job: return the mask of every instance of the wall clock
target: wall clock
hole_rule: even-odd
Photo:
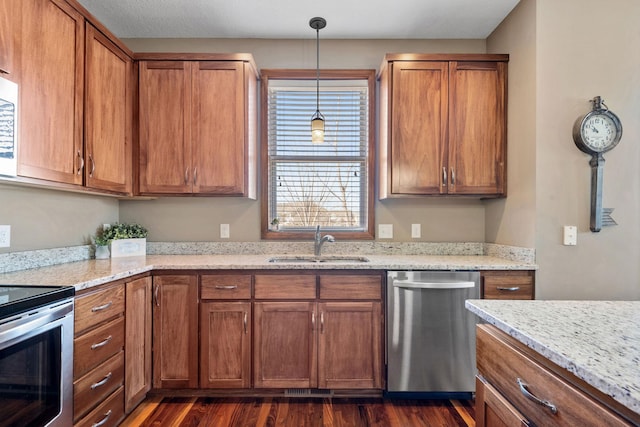
[[[619,143],[622,135],[622,125],[617,115],[610,111],[599,95],[591,100],[593,105],[592,110],[584,115],[577,118],[573,127],[573,138],[576,145],[581,151],[592,156],[589,163],[591,167],[591,205],[590,228],[592,232],[599,232],[603,226],[616,225],[616,223],[611,217],[612,208],[602,208],[602,196],[603,176],[605,159],[602,154],[611,150]]]

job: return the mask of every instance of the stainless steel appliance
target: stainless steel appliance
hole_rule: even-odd
[[[0,426],[72,426],[73,420],[73,328],[74,305],[73,298],[75,291],[73,287],[0,286]]]
[[[479,298],[480,272],[424,271],[389,271],[387,279],[387,304],[386,308],[387,328],[387,394],[423,394],[427,397],[449,397],[460,394],[469,395],[475,391],[475,326],[478,318],[464,308],[465,300]]]

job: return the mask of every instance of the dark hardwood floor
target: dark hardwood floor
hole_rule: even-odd
[[[473,401],[445,400],[393,400],[377,398],[302,398],[268,397],[263,398],[169,397],[152,396],[146,400],[123,422],[122,426],[160,426],[164,427],[185,426],[195,427],[214,426],[260,427],[265,426],[287,426],[296,427],[319,426],[344,426],[355,427],[360,426],[411,427],[415,426],[436,427],[475,426]]]

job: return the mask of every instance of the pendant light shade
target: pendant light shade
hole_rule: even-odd
[[[317,37],[316,38],[317,62],[316,74],[317,76],[316,109],[315,113],[311,116],[311,126],[312,144],[320,144],[324,142],[325,125],[324,117],[319,109],[319,82],[320,78],[319,65],[319,30],[326,26],[326,19],[319,17],[313,17],[309,23],[310,27],[316,30]]]

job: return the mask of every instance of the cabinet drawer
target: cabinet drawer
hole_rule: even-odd
[[[99,291],[76,297],[75,302],[74,314],[75,324],[74,322],[76,336],[89,329],[111,318],[118,316],[124,312],[125,302],[125,294],[124,285],[115,286]]]
[[[528,300],[534,298],[533,291],[533,276],[529,274],[507,274],[503,273],[498,275],[493,275],[489,274],[483,275],[483,297],[487,299],[521,299]]]
[[[623,420],[600,403],[526,355],[519,349],[509,343],[511,338],[492,327],[480,324],[477,329],[477,366],[479,374],[483,377],[536,426],[572,426],[595,427],[604,425],[611,426],[629,426]],[[555,414],[548,408],[537,403],[525,396],[518,383],[518,379],[525,383],[529,392],[541,399],[547,400],[558,408]]]
[[[201,275],[201,299],[251,299],[251,275]]]
[[[124,376],[124,351],[117,354],[82,377],[74,382],[74,420],[79,419],[116,389],[123,384]]]
[[[76,424],[73,425],[76,427],[90,427],[94,426],[107,427],[114,427],[118,425],[124,417],[124,387],[121,386],[117,391],[113,393],[110,397]]]
[[[382,299],[382,293],[381,276],[369,275],[320,275],[320,299],[352,299],[356,300],[365,299]]]
[[[316,299],[316,275],[255,275],[255,299],[285,299],[289,300],[304,299]]]
[[[122,317],[113,321],[75,339],[74,342],[74,377],[77,378],[81,376],[121,350],[124,344],[124,319]]]

